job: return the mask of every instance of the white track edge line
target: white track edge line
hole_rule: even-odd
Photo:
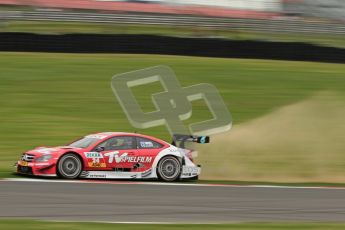
[[[97,184],[101,184],[124,185],[145,185],[168,186],[183,186],[206,187],[220,187],[243,188],[269,188],[292,189],[320,189],[341,190],[345,190],[345,187],[319,186],[299,186],[277,185],[248,185],[226,184],[210,184],[204,183],[206,184],[200,183],[191,184],[181,183],[173,183],[151,182],[129,181],[106,181],[98,180],[100,181],[82,180],[68,180],[42,179],[20,178],[4,178],[3,181],[24,182],[34,182],[57,183],[62,183]]]

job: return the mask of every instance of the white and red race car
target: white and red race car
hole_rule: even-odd
[[[196,152],[192,150],[185,149],[185,142],[208,143],[210,138],[206,136],[174,135],[172,145],[162,140],[149,136],[134,133],[112,132],[104,132],[88,135],[65,146],[51,147],[39,147],[24,153],[16,164],[16,169],[17,173],[38,176],[48,176],[59,177],[68,179],[85,178],[126,179],[150,179],[155,178],[165,181],[175,181],[181,179],[197,179],[200,174],[201,170],[200,166],[193,163]]]

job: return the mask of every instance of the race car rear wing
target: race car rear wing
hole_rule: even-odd
[[[185,142],[193,142],[202,144],[209,143],[210,141],[210,137],[208,136],[202,136],[190,135],[178,134],[174,134],[173,137],[172,145],[177,146],[177,143],[179,143],[179,148],[185,148]]]

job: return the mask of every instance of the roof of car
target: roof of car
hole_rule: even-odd
[[[134,133],[124,132],[102,132],[93,134],[94,135],[109,136],[125,135],[143,135],[141,134]]]
[[[109,136],[121,134],[132,134],[134,133],[122,132],[101,132],[99,133],[94,133],[97,135],[102,135]]]
[[[132,136],[132,135],[136,136],[140,136],[150,138],[150,139],[162,141],[168,144],[166,141],[150,136],[142,134],[137,133],[123,132],[99,132],[101,133],[96,133],[88,135],[89,136],[97,136],[101,138],[101,139],[113,136],[123,135],[127,135]]]

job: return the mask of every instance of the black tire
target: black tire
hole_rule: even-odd
[[[181,162],[176,157],[170,156],[165,156],[167,157],[163,157],[159,162],[157,168],[157,175],[159,179],[163,181],[170,182],[175,181],[179,179],[182,171]]]
[[[70,153],[62,156],[59,160],[57,167],[57,172],[60,177],[67,179],[73,179],[78,178],[82,171],[82,163],[80,159],[77,155]]]

